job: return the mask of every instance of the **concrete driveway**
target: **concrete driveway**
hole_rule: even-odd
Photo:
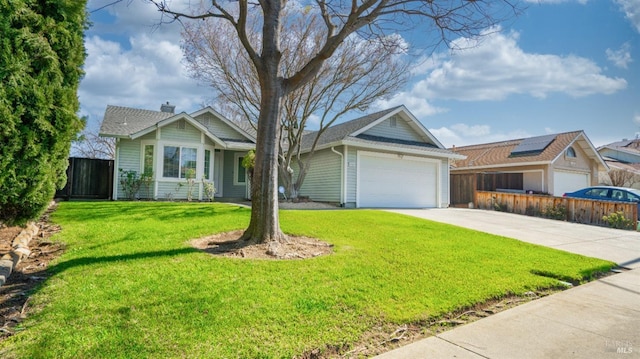
[[[496,359],[529,358],[533,359],[562,358],[640,358],[640,268],[640,233],[556,221],[498,212],[468,209],[429,209],[425,210],[391,210],[396,212],[436,221],[443,222],[589,256],[613,261],[623,267],[636,269],[603,278],[565,291],[539,299],[460,327],[410,344],[395,350],[379,355],[378,359],[437,358],[489,358]]]
[[[508,213],[475,209],[448,208],[444,209],[414,209],[390,210],[390,212],[399,213],[421,218],[455,225],[480,231],[517,239],[522,241],[545,246],[583,255],[612,261],[625,268],[640,268],[640,232],[628,231],[526,216]]]

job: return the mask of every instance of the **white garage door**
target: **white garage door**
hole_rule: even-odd
[[[589,174],[573,172],[555,171],[554,174],[554,186],[553,196],[562,196],[564,193],[571,192],[590,186]]]
[[[358,207],[397,208],[420,208],[437,207],[437,163],[427,161],[414,157],[384,156],[386,155],[359,152],[358,193]]]

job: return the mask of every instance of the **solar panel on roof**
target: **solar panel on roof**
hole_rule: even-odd
[[[557,136],[554,134],[548,135],[540,136],[529,138],[524,139],[517,147],[512,150],[511,156],[525,155],[538,153],[542,152],[555,138]]]

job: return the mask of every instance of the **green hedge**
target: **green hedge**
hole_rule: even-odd
[[[62,188],[66,181],[66,170],[71,143],[84,124],[77,114],[79,107],[77,91],[82,74],[82,67],[85,57],[83,33],[87,25],[85,7],[87,1],[77,0],[0,0],[0,84],[0,222],[19,223],[38,217],[53,198],[56,188]]]

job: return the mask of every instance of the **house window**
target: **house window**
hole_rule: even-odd
[[[209,150],[205,150],[204,153],[204,179],[208,180],[210,179],[211,159],[211,151]]]
[[[147,176],[152,177],[153,175],[154,149],[154,145],[146,145],[144,146],[143,169],[143,174]]]
[[[571,158],[577,158],[575,150],[571,147],[569,147],[566,151],[566,157]]]
[[[174,178],[195,178],[197,159],[197,149],[194,148],[171,146],[164,146],[163,169],[163,177]]]
[[[181,130],[185,130],[186,128],[186,121],[182,119],[180,120],[178,120],[176,124],[177,129]]]
[[[235,164],[234,179],[234,185],[242,185],[246,184],[246,170],[242,164],[242,162],[244,158],[244,156],[240,154],[236,154],[234,164]]]
[[[390,119],[390,127],[395,128],[397,125],[397,119],[394,117]]]

